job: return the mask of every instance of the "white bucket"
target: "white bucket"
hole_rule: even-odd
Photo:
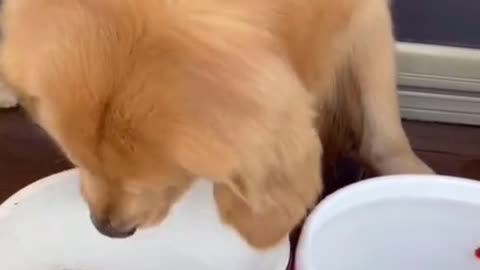
[[[480,261],[474,253],[480,245],[480,183],[470,180],[440,176],[425,176],[405,175],[383,177],[358,183],[337,192],[325,199],[310,215],[303,230],[296,255],[295,270],[462,270],[480,270]]]
[[[287,240],[281,245],[267,252],[259,252],[249,247],[234,230],[221,224],[212,193],[212,186],[207,182],[199,181],[173,208],[170,214],[162,224],[154,229],[140,232],[128,239],[115,240],[104,237],[95,230],[89,219],[88,209],[80,197],[76,170],[72,170],[43,179],[22,190],[0,206],[0,269],[5,270],[161,270],[286,270],[289,258],[289,244]]]

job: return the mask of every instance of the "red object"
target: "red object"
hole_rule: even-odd
[[[475,251],[475,255],[477,259],[480,259],[480,248],[477,248]]]

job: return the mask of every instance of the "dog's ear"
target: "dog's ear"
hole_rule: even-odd
[[[322,189],[320,165],[321,148],[316,134],[312,128],[297,126],[287,120],[283,131],[279,131],[271,141],[251,154],[249,159],[244,162],[242,167],[234,174],[226,184],[215,184],[215,197],[222,218],[225,223],[234,227],[250,245],[259,248],[266,248],[271,247],[285,239],[288,235],[305,216],[309,208],[313,206]]]
[[[273,61],[263,65],[263,76],[257,77],[256,86],[262,89],[261,108],[247,127],[242,125],[249,130],[237,130],[238,135],[246,137],[236,138],[231,158],[236,161],[228,178],[215,184],[214,195],[223,221],[237,230],[250,245],[261,249],[271,247],[285,239],[315,203],[322,189],[321,172],[321,163],[322,147],[314,124],[315,116],[313,112],[312,99],[286,63]]]
[[[187,113],[188,124],[184,124],[174,137],[174,158],[180,166],[196,177],[205,177],[213,181],[215,188],[215,197],[223,221],[235,228],[253,247],[264,248],[270,247],[283,240],[294,227],[301,221],[309,207],[313,205],[322,188],[320,163],[322,149],[314,122],[316,117],[313,107],[313,99],[298,78],[288,61],[268,50],[257,49],[234,51],[238,48],[230,48],[222,57],[210,57],[196,74],[198,82],[193,85],[195,92],[189,91],[186,99],[182,97],[181,109],[176,116]]]

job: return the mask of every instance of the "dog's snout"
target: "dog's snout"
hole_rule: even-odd
[[[136,228],[131,228],[127,229],[123,228],[116,228],[109,219],[99,219],[92,215],[91,216],[91,220],[95,228],[102,234],[108,237],[113,238],[126,238],[131,236],[136,232]]]

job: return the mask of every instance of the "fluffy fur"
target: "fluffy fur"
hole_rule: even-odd
[[[0,79],[0,109],[6,109],[15,107],[18,105],[18,101],[16,96],[8,85],[5,84],[3,80]]]
[[[230,1],[218,0],[10,0],[5,3],[3,25],[5,34],[1,54],[4,75],[34,119],[50,134],[82,173],[82,189],[94,218],[122,232],[159,223],[175,201],[189,186],[196,177],[206,177],[214,183],[216,200],[224,222],[234,228],[254,247],[267,248],[281,241],[302,219],[322,191],[321,164],[348,152],[356,152],[360,159],[381,174],[406,173],[432,173],[430,169],[413,154],[401,125],[396,94],[394,51],[390,17],[385,0],[234,0]]]

